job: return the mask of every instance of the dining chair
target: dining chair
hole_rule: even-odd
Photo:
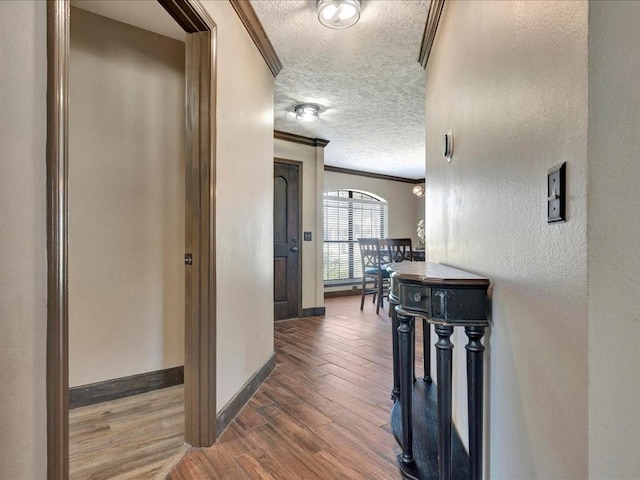
[[[387,248],[389,252],[390,258],[393,263],[403,262],[404,260],[413,261],[413,255],[412,242],[411,238],[396,238],[394,239],[386,239]]]
[[[387,263],[384,262],[385,258],[385,253],[384,242],[377,238],[359,238],[358,241],[360,250],[362,266],[362,283],[361,304],[360,309],[363,311],[365,295],[373,294],[373,301],[376,305],[376,314],[378,314],[381,306],[384,307],[384,302],[383,297],[388,297],[389,281],[390,276],[387,270]],[[373,286],[368,286],[373,282]]]

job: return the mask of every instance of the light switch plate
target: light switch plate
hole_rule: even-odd
[[[305,232],[304,233],[304,241],[311,241],[312,239],[312,233],[313,232],[307,231]]]
[[[560,165],[552,168],[548,171],[547,182],[547,223],[556,223],[566,221],[566,161]]]

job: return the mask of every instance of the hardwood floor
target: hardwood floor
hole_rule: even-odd
[[[180,448],[184,443],[184,392],[183,385],[164,389],[74,409],[69,412],[70,480],[133,479],[152,479]]]
[[[395,463],[397,445],[390,431],[392,373],[390,320],[385,310],[376,315],[374,303],[365,302],[364,313],[359,310],[360,296],[326,298],[326,316],[279,322],[275,326],[276,369],[212,447],[204,449],[191,449],[167,476],[168,480],[206,479],[341,480],[383,480],[400,478]],[[173,387],[104,403],[75,409],[70,412],[70,455],[71,479],[152,479],[183,444],[184,422],[182,387]],[[417,362],[421,362],[421,322],[417,322]]]
[[[386,312],[375,315],[375,305],[366,301],[364,312],[359,311],[360,296],[326,299],[326,316],[280,322],[275,325],[276,370],[212,447],[191,450],[168,476],[168,480],[205,479],[247,479],[300,480],[362,479],[381,480],[400,478],[396,466],[397,445],[390,431],[389,420],[392,403],[389,395],[392,384],[391,333],[390,320]],[[417,352],[419,362],[422,349],[418,339]],[[417,339],[422,337],[418,326]]]

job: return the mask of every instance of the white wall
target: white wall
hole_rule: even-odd
[[[426,93],[426,168],[427,242],[430,259],[485,275],[492,280],[491,305],[491,332],[487,342],[487,477],[499,479],[530,478],[587,478],[588,448],[587,413],[587,267],[586,263],[587,113],[587,2],[484,1],[480,2],[447,1],[427,69]],[[546,224],[546,171],[566,160],[567,164],[567,223],[551,225]],[[456,333],[452,341],[456,344],[454,372],[455,421],[466,438],[465,333]],[[441,136],[452,129],[455,148],[451,164],[440,155]]]
[[[76,8],[71,8],[69,158],[69,383],[74,386],[177,366],[184,364],[184,296],[185,182],[184,43]]]
[[[638,161],[640,154],[639,120],[640,116],[640,55],[640,30],[637,25],[640,18],[640,2],[591,2],[589,16],[589,94],[588,209],[589,325],[589,368],[590,478],[639,478],[640,458],[636,450],[640,442],[640,411],[637,404],[640,394],[640,377],[637,370],[640,363],[638,344],[640,337],[640,216],[637,209],[640,204],[640,168]]]
[[[312,231],[312,241],[301,241],[302,253],[302,308],[309,308],[322,307],[324,303],[323,273],[322,264],[323,247],[322,239],[323,235],[322,226],[322,201],[324,170],[324,148],[300,144],[279,139],[275,139],[274,148],[274,157],[302,162],[302,231]]]
[[[415,184],[356,175],[326,171],[324,192],[340,189],[354,189],[372,193],[385,199],[389,204],[389,226],[388,237],[393,238],[412,237],[414,249],[418,241],[416,232],[417,222],[424,217],[424,200],[414,195],[411,191]]]
[[[204,5],[217,25],[217,81],[216,92],[217,110],[216,159],[217,313],[217,403],[218,411],[232,398],[252,375],[265,364],[273,353],[273,110],[274,79],[264,60],[229,2],[205,1]]]
[[[46,396],[45,392],[46,342],[46,264],[45,202],[46,80],[46,2],[4,1],[0,3],[0,144],[2,152],[0,162],[0,449],[0,480],[46,479]]]

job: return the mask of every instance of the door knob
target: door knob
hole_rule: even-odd
[[[299,248],[296,246],[292,246],[290,250],[293,252],[298,252]]]

